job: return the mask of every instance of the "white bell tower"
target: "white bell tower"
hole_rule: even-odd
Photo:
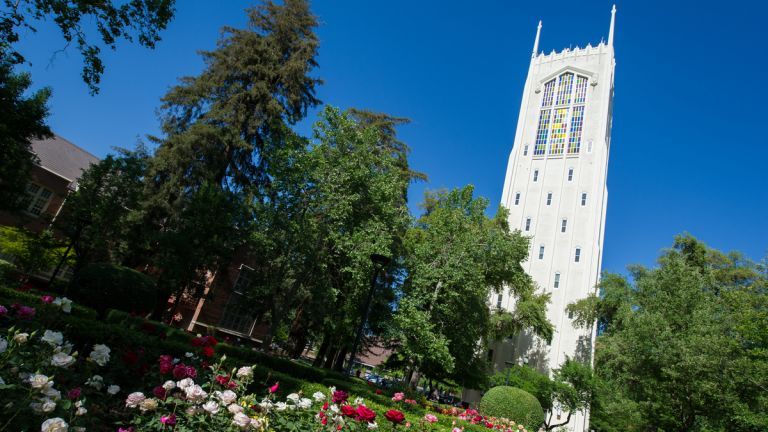
[[[596,292],[601,270],[607,197],[606,182],[609,156],[615,60],[613,42],[616,9],[614,5],[607,42],[546,54],[538,52],[542,25],[539,21],[527,78],[525,84],[514,143],[509,158],[501,202],[509,211],[509,225],[530,238],[530,255],[523,267],[532,277],[540,290],[552,294],[547,315],[556,329],[551,344],[525,334],[513,341],[495,344],[490,357],[496,370],[503,370],[510,364],[527,363],[543,371],[555,370],[568,357],[592,362],[596,329],[586,330],[575,328],[565,309],[567,305]],[[574,413],[566,429],[574,431],[588,431],[588,413]],[[514,301],[506,294],[491,299],[491,306],[514,311]],[[553,423],[558,415],[564,420],[567,413],[554,412]]]

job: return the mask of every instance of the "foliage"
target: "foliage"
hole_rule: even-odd
[[[140,262],[139,252],[147,248],[142,242],[144,230],[135,212],[143,198],[143,183],[149,156],[143,146],[132,151],[119,149],[116,155],[108,155],[97,163],[91,165],[83,173],[78,182],[78,189],[70,194],[59,224],[73,241],[79,268],[89,263],[106,262],[117,264],[132,264]]]
[[[505,371],[501,371],[489,377],[489,387],[504,386],[509,386],[521,389],[535,396],[542,406],[545,411],[549,411],[552,407],[552,396],[554,384],[548,375],[542,373],[527,365],[519,366],[515,365],[510,367]]]
[[[768,426],[768,400],[763,395],[768,382],[768,313],[768,281],[765,265],[752,263],[737,253],[724,254],[708,247],[689,235],[676,237],[673,247],[662,254],[656,268],[631,267],[632,282],[616,275],[603,278],[601,297],[591,310],[580,306],[578,310],[583,323],[597,316],[605,331],[597,338],[596,373],[606,384],[598,387],[592,410],[592,426],[599,431],[635,430],[744,431],[765,430]]]
[[[64,0],[3,0],[0,10],[0,56],[7,56],[12,63],[19,64],[25,63],[26,59],[16,47],[23,32],[36,32],[36,21],[53,21],[58,27],[66,43],[64,49],[74,42],[84,61],[82,77],[92,93],[97,93],[104,66],[101,60],[101,47],[92,43],[87,28],[93,27],[104,45],[114,50],[119,39],[124,39],[130,42],[136,36],[141,46],[153,48],[160,39],[159,33],[166,28],[174,13],[174,0],[135,0],[118,4],[112,1]]]
[[[543,423],[544,413],[540,403],[533,395],[523,390],[514,387],[506,386],[498,386],[490,389],[483,396],[480,403],[480,412],[486,415],[513,419],[517,419],[529,429],[534,430]]]
[[[95,309],[103,314],[109,309],[118,309],[136,313],[146,313],[153,310],[156,296],[156,287],[154,281],[148,276],[130,268],[107,263],[94,263],[88,265],[78,272],[71,282],[70,294],[81,303]]]
[[[41,270],[51,269],[57,264],[63,255],[65,248],[59,244],[50,231],[43,231],[38,234],[22,228],[0,226],[0,254],[13,258],[15,266],[23,273],[28,275]],[[72,265],[71,258],[68,263]]]
[[[18,74],[13,72],[12,66],[3,55],[0,47],[0,146],[2,153],[0,160],[0,209],[15,210],[19,208],[26,194],[26,188],[30,178],[30,170],[38,160],[31,150],[31,139],[41,139],[51,136],[51,132],[45,121],[48,114],[47,104],[52,91],[47,87],[30,93],[31,80],[29,74],[25,73]]]
[[[485,213],[488,201],[482,198],[474,198],[472,185],[447,192],[432,193],[426,196],[425,212],[405,237],[406,254],[404,260],[406,279],[403,287],[402,308],[397,313],[391,335],[401,349],[409,353],[410,368],[439,379],[449,377],[466,386],[480,385],[484,379],[486,366],[482,346],[501,335],[511,336],[521,328],[531,328],[543,336],[551,335],[551,325],[544,316],[547,299],[534,293],[532,281],[519,264],[527,257],[528,243],[519,233],[510,231],[507,220],[507,212],[501,207],[493,218],[488,218]],[[500,292],[505,289],[524,306],[521,310],[530,311],[525,315],[512,315],[514,323],[503,332],[496,326],[487,302],[492,292]],[[430,329],[436,336],[430,338],[418,337],[411,333],[419,326]],[[450,356],[442,354],[446,341]]]

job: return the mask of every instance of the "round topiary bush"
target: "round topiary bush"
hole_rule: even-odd
[[[153,310],[156,299],[156,286],[153,280],[148,276],[130,268],[106,263],[94,263],[86,266],[75,275],[68,293],[79,303],[93,308],[103,315],[107,309],[116,309],[128,312],[145,313]]]
[[[485,393],[481,400],[479,408],[482,415],[496,417],[502,417],[523,424],[529,430],[537,430],[544,420],[544,413],[541,405],[537,399],[531,394],[519,388],[507,386],[498,386],[492,388]]]

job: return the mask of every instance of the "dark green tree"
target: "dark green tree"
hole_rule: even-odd
[[[51,136],[51,132],[46,122],[48,111],[47,103],[51,93],[50,89],[44,88],[28,94],[31,83],[29,74],[24,73],[18,74],[14,73],[11,63],[0,54],[0,150],[0,209],[15,210],[19,208],[25,194],[31,168],[38,160],[32,151],[31,139],[41,139]]]
[[[136,37],[143,47],[153,48],[160,39],[160,32],[164,30],[174,15],[174,0],[134,0],[126,2],[79,0],[1,0],[0,5],[0,57],[5,57],[11,64],[20,64],[26,61],[24,56],[17,48],[21,31],[35,32],[37,22],[50,20],[57,25],[65,41],[64,49],[74,44],[83,57],[84,65],[81,76],[92,94],[97,93],[104,66],[100,56],[101,48],[93,39],[98,38],[104,46],[115,50],[118,40],[123,39],[130,42]]]

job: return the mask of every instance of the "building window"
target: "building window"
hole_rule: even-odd
[[[530,231],[531,223],[531,218],[527,218],[525,224],[525,231]]]
[[[568,313],[568,317],[569,319],[573,319],[573,312],[569,310]]]
[[[567,179],[570,183],[573,179],[574,170],[573,168],[569,168],[568,173]]]
[[[489,349],[488,352],[488,359],[487,357],[488,362],[492,362],[493,360],[494,351],[493,349]]]
[[[580,262],[580,258],[581,252],[580,246],[575,249],[574,262]]]
[[[538,258],[541,260],[544,258],[545,245],[540,245]]]
[[[561,226],[561,233],[565,233],[567,229],[567,219],[562,219]]]
[[[502,308],[502,304],[503,294],[501,293],[499,293],[497,297],[496,307],[499,309],[501,309]]]
[[[567,151],[569,155],[579,154],[583,128],[588,78],[570,72],[566,72],[545,84],[542,100],[534,150],[534,156],[542,156],[546,154],[557,156],[564,155],[567,141]]]
[[[554,277],[554,281],[553,286],[555,289],[559,288],[560,284],[560,273],[555,273]]]
[[[518,192],[515,194],[514,205],[519,205],[520,197],[520,192]]]
[[[550,191],[547,196],[546,203],[547,206],[551,205],[552,199],[552,195],[553,195]]]
[[[528,150],[529,146],[527,143],[524,147],[523,155],[526,156],[528,155]]]
[[[35,216],[41,215],[47,208],[53,195],[52,191],[34,183],[28,183],[26,192],[27,194],[22,203],[22,208],[28,213]]]
[[[583,192],[581,196],[581,206],[586,206],[587,198],[587,193],[585,192]]]
[[[533,174],[533,182],[537,182],[539,173],[539,171],[540,170],[536,169]]]
[[[250,335],[255,319],[252,313],[252,307],[248,303],[246,295],[252,282],[252,269],[244,265],[241,265],[237,279],[232,289],[233,291],[228,301],[219,323],[220,327],[226,328],[241,333]]]

